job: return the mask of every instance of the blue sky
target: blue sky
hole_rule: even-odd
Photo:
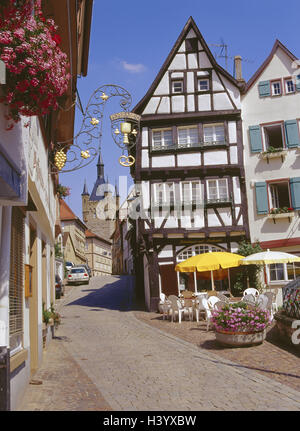
[[[145,94],[152,83],[188,19],[191,15],[208,44],[226,44],[228,48],[228,71],[233,75],[233,57],[240,54],[243,58],[242,67],[243,77],[247,82],[253,74],[269,54],[276,39],[280,40],[293,54],[300,58],[299,35],[299,27],[300,5],[299,0],[291,0],[287,3],[276,0],[234,0],[202,2],[201,0],[153,0],[149,1],[135,0],[120,1],[94,0],[88,71],[88,76],[78,80],[78,88],[82,103],[84,108],[93,91],[105,84],[119,85],[127,90],[133,97],[132,109]],[[128,176],[128,185],[132,184],[128,167],[121,167],[117,161],[122,152],[111,139],[109,114],[119,111],[111,100],[107,101],[106,113],[103,124],[102,154],[105,165],[105,174],[111,184],[119,183],[119,176]],[[85,178],[90,194],[96,178],[96,159],[91,165],[70,173],[60,174],[60,183],[71,187],[71,195],[65,200],[76,214],[82,219],[81,195]],[[216,55],[221,54],[221,48],[210,46],[212,53]],[[224,58],[218,57],[217,61],[225,68]],[[81,119],[78,115],[75,134],[79,127]],[[125,199],[126,195],[122,193],[120,198]]]

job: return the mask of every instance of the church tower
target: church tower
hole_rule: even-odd
[[[105,182],[104,173],[104,164],[100,153],[97,163],[97,177],[90,195],[85,181],[82,194],[82,216],[84,222],[92,232],[105,239],[109,240],[114,230],[117,205],[119,205],[119,198],[118,194],[114,195],[113,193],[115,189],[112,185],[109,184],[108,179]]]

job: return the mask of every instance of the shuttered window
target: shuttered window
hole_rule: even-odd
[[[259,81],[258,88],[260,97],[263,97],[270,96],[271,93],[270,88],[270,81],[261,81],[260,83]]]
[[[300,177],[290,178],[290,188],[292,204],[293,209],[298,210],[300,210]]]
[[[285,121],[285,127],[286,143],[288,148],[294,148],[299,146],[299,132],[298,125],[296,120],[289,120]]]
[[[255,125],[253,126],[249,126],[249,132],[250,142],[251,152],[257,153],[262,151],[262,140],[260,127],[259,125]]]
[[[269,209],[268,206],[268,201],[267,186],[266,182],[258,182],[256,183],[255,184],[256,200],[257,212],[259,214],[267,214]]]
[[[16,207],[12,207],[11,234],[10,263],[9,295],[9,325],[10,349],[12,354],[22,347],[23,331],[23,267],[24,269],[23,260],[24,230],[24,219],[22,211]]]

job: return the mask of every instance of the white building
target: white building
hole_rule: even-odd
[[[300,142],[299,132],[300,126],[300,81],[297,74],[300,78],[300,63],[297,59],[280,41],[276,40],[271,53],[246,85],[242,100],[243,136],[246,180],[250,233],[251,242],[259,241],[262,248],[285,251],[300,255],[300,224],[299,220],[300,202],[300,154],[299,150]],[[289,280],[300,274],[300,269],[293,265],[274,264],[267,268],[265,281],[269,286],[280,287]]]

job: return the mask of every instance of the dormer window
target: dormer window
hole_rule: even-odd
[[[209,80],[207,79],[198,79],[198,91],[208,91],[209,89]]]
[[[282,94],[281,87],[281,82],[280,80],[278,81],[273,81],[272,84],[272,96],[278,96]]]
[[[175,80],[173,81],[172,82],[172,93],[183,93],[183,80]]]

